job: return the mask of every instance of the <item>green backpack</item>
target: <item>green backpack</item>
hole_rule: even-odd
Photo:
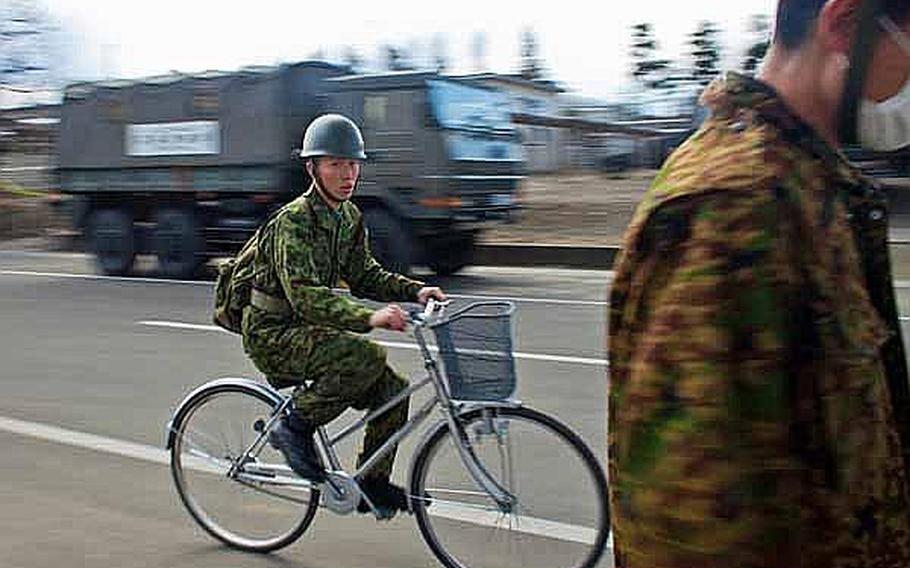
[[[218,265],[216,278],[213,317],[214,323],[226,330],[238,334],[242,333],[242,320],[244,308],[250,304],[252,291],[255,278],[258,274],[255,269],[254,260],[259,249],[259,239],[264,227],[283,209],[279,209],[268,218],[245,244],[234,258],[224,261]]]
[[[258,245],[258,233],[247,241],[237,256],[219,264],[217,268],[217,276],[215,284],[215,300],[213,314],[213,322],[226,330],[235,333],[241,333],[241,328],[243,308],[250,303],[250,297],[252,289],[253,261]]]

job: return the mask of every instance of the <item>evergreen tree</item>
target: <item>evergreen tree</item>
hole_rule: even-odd
[[[754,15],[750,18],[749,27],[749,32],[753,39],[751,45],[747,50],[745,58],[743,62],[742,69],[745,73],[752,74],[756,72],[770,45],[770,18],[766,15]]]
[[[699,22],[698,28],[690,37],[691,56],[693,61],[692,78],[701,85],[706,85],[718,74],[721,55],[721,49],[719,41],[719,29],[716,24],[708,21]]]
[[[632,60],[632,77],[641,84],[649,88],[656,88],[665,86],[666,74],[669,64],[669,60],[657,58],[658,43],[654,37],[653,28],[649,23],[639,23],[632,26],[632,42],[630,55]]]

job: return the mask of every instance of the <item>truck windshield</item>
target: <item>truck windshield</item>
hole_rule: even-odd
[[[500,92],[463,85],[448,81],[428,81],[430,103],[436,120],[445,131],[446,148],[450,156],[455,160],[486,161],[522,161],[524,157],[516,129],[511,121],[511,101],[507,95]]]
[[[452,82],[432,80],[428,81],[430,102],[436,119],[443,128],[490,134],[512,135],[515,130],[510,117],[511,101],[507,95],[491,90],[473,87]]]

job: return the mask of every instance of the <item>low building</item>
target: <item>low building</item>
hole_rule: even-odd
[[[463,75],[455,78],[469,83],[474,82],[505,92],[511,96],[513,103],[512,113],[541,120],[518,123],[526,157],[528,170],[533,173],[552,172],[568,166],[564,150],[566,142],[564,129],[557,126],[546,126],[546,119],[559,118],[561,111],[560,96],[566,90],[551,81],[527,79],[519,75],[490,73]]]

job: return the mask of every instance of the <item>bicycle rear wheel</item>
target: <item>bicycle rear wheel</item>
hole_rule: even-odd
[[[517,499],[510,511],[500,507],[467,471],[457,451],[455,438],[447,425],[436,431],[420,449],[414,465],[410,488],[414,511],[422,534],[437,558],[448,568],[504,567],[589,568],[595,565],[605,550],[610,525],[606,481],[601,467],[583,441],[566,426],[545,414],[526,408],[504,408],[486,407],[465,413],[457,418],[461,437],[492,478]]]
[[[276,401],[256,390],[243,385],[229,384],[203,390],[190,401],[178,422],[173,424],[174,440],[171,449],[171,472],[181,499],[197,523],[214,537],[235,548],[256,552],[268,552],[290,545],[308,528],[318,508],[320,494],[293,473],[285,464],[283,457],[266,443],[231,475],[230,471],[250,445],[257,440],[276,408]]]

